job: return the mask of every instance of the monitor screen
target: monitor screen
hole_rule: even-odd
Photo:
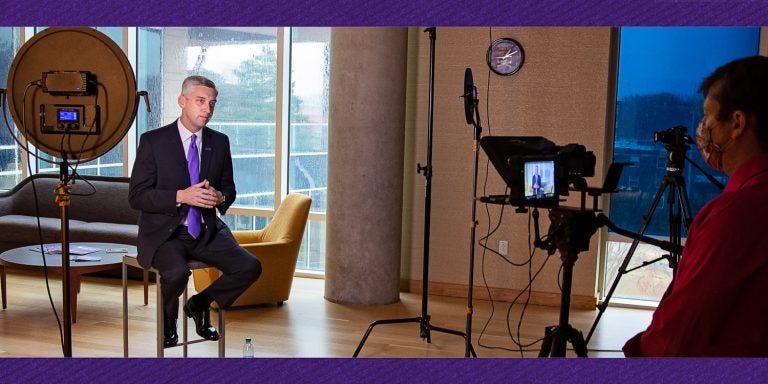
[[[61,122],[76,122],[79,120],[78,117],[78,112],[77,110],[67,109],[59,109],[58,112],[58,121]]]
[[[555,159],[539,159],[524,162],[524,183],[525,181],[524,197],[529,200],[546,199],[556,197]]]

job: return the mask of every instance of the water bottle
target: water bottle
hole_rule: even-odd
[[[254,356],[254,348],[253,346],[251,337],[247,337],[246,336],[245,341],[243,348],[243,357],[246,358],[253,358]]]

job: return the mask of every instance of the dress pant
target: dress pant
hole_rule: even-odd
[[[193,238],[187,231],[187,227],[182,225],[178,227],[171,237],[159,247],[154,257],[152,264],[158,271],[161,279],[165,319],[176,319],[179,311],[179,297],[183,292],[188,283],[191,272],[187,264],[191,260],[201,261],[221,271],[222,275],[208,287],[204,291],[217,302],[221,308],[226,309],[251,285],[258,279],[262,270],[260,261],[252,254],[237,244],[226,225],[215,233],[211,233],[204,228],[202,233],[197,238]]]

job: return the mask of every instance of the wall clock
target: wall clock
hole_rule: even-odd
[[[491,43],[487,52],[487,63],[490,69],[495,73],[500,75],[507,76],[514,74],[519,71],[524,62],[524,52],[521,44],[515,40],[510,38],[500,38]]]

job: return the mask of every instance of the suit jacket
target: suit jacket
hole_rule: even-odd
[[[541,182],[541,176],[536,174],[532,176],[532,186],[535,188],[540,188],[542,187]]]
[[[141,134],[138,149],[129,184],[129,202],[131,207],[140,211],[138,238],[138,261],[145,268],[151,267],[152,261],[159,246],[168,240],[186,216],[189,206],[185,204],[176,205],[176,192],[190,186],[186,157],[178,130],[177,121],[166,126]],[[200,173],[200,180],[208,180],[213,187],[224,194],[225,200],[219,207],[208,209],[201,209],[205,230],[203,238],[209,248],[218,249],[226,249],[237,245],[231,233],[224,223],[216,217],[216,209],[223,215],[234,201],[236,196],[230,147],[228,137],[205,126],[201,131],[202,143]]]

